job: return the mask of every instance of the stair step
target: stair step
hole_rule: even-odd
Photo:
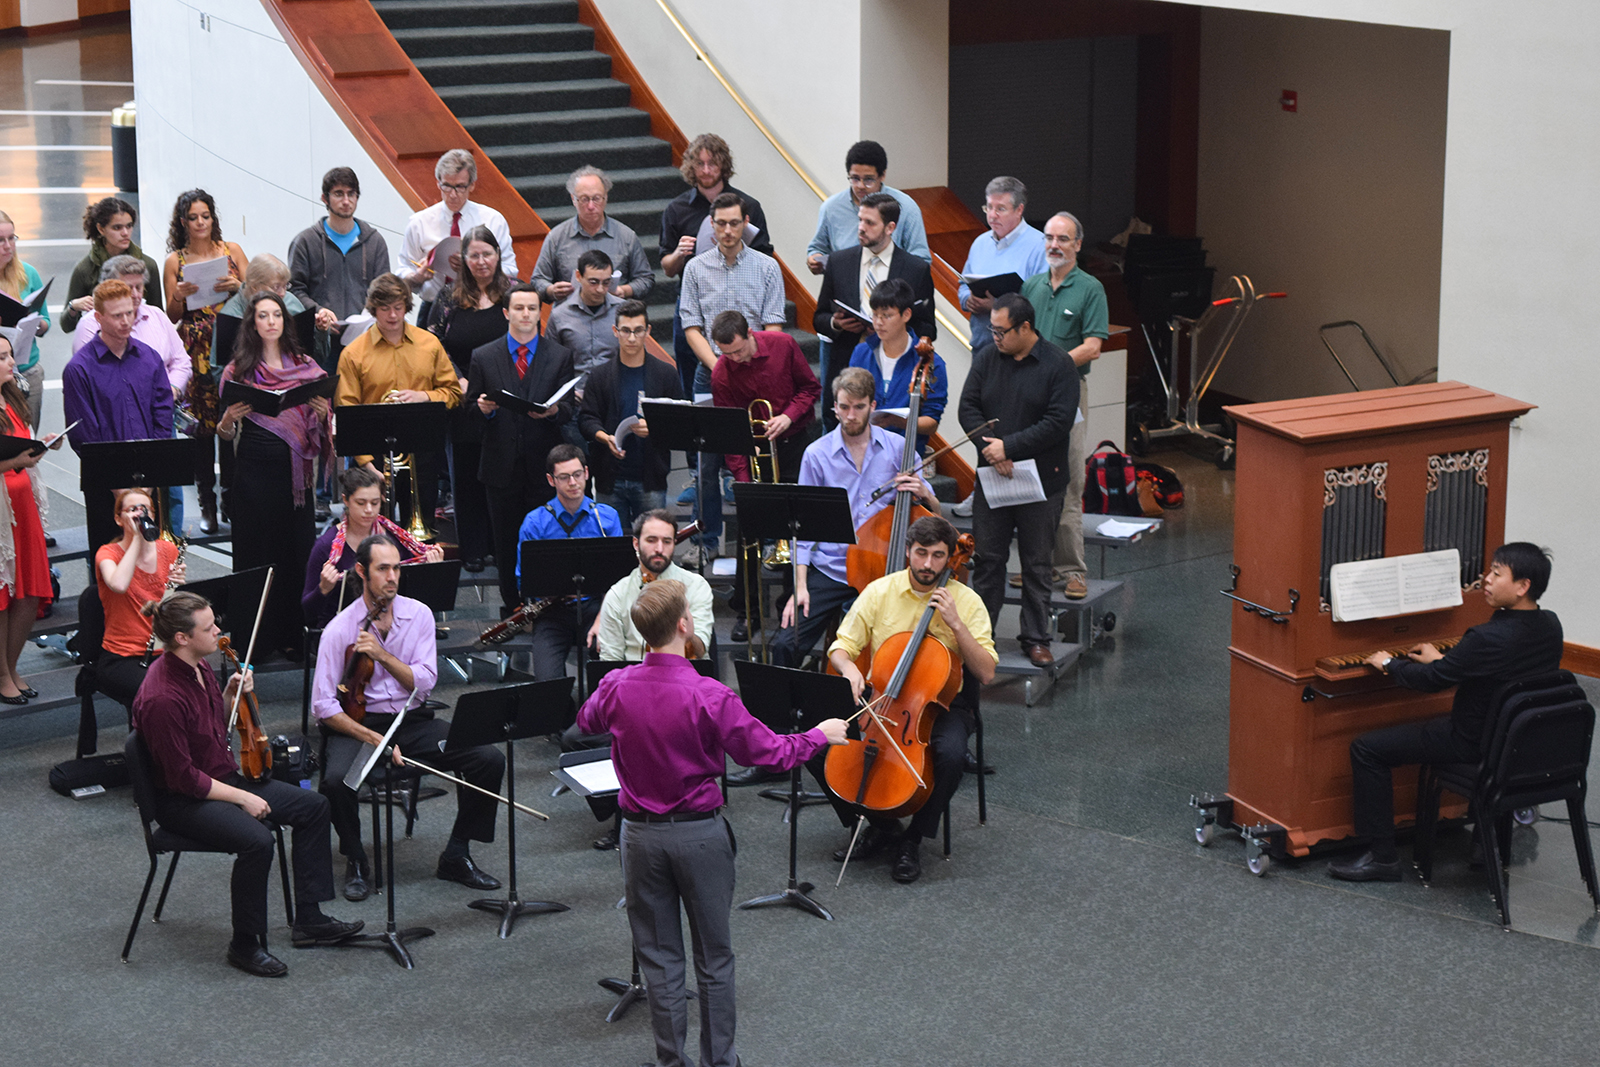
[[[547,23],[573,23],[578,20],[579,6],[576,0],[453,0],[448,5],[434,0],[372,0],[373,8],[391,29],[425,28],[476,25],[495,25]]]
[[[461,119],[463,125],[485,149],[500,145],[624,138],[650,135],[650,118],[645,112],[625,106],[616,108],[596,108],[466,117]]]
[[[598,108],[627,107],[632,92],[627,84],[608,78],[596,78],[543,82],[512,82],[500,84],[478,84],[437,87],[436,92],[458,118],[464,121],[468,116],[499,115],[520,112],[538,112],[581,107]]]
[[[607,170],[649,166],[662,166],[670,163],[671,151],[667,142],[649,136],[554,142],[546,144],[498,147],[492,154],[498,168],[513,180],[525,176],[557,173],[565,175],[577,167],[587,164]]]
[[[548,26],[454,26],[431,28],[392,30],[394,37],[410,57],[477,57],[493,50],[536,53],[593,51],[593,29],[579,24],[556,24]]]
[[[667,166],[635,169],[606,169],[606,174],[614,183],[609,195],[610,208],[625,202],[649,200],[669,200],[683,192],[685,185],[677,168]],[[569,196],[565,187],[567,173],[519,177],[514,184],[530,205],[542,215],[547,211],[565,211],[569,216],[572,210]],[[648,228],[654,233],[655,222]]]
[[[610,78],[611,58],[603,53],[592,51],[503,53],[463,56],[411,55],[415,66],[436,89],[442,86],[472,86],[487,82],[502,83],[515,79],[544,82],[580,79]]]

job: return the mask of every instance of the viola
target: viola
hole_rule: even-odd
[[[345,668],[336,689],[336,698],[343,712],[358,724],[363,721],[367,713],[367,688],[376,670],[376,662],[370,655],[356,650],[356,644],[352,643],[345,651]],[[376,602],[363,621],[360,632],[368,632],[374,622],[389,607],[389,601],[381,600]]]
[[[914,502],[911,490],[897,490],[893,507],[880,509],[856,530],[856,544],[846,549],[847,583],[862,592],[870,582],[904,566],[907,532],[911,523],[933,512]],[[932,345],[926,338],[920,338],[915,349],[920,357],[909,387],[909,407],[905,429],[905,440],[899,473],[911,472],[917,468],[916,439],[921,402],[926,394],[932,377],[934,352]]]
[[[270,777],[272,768],[271,745],[260,725],[260,714],[257,700],[253,692],[244,692],[238,702],[236,726],[240,740],[239,758],[241,772],[250,782],[261,782]],[[233,650],[228,637],[223,636],[218,639],[218,647],[224,658],[229,674],[242,671],[239,660]]]
[[[930,602],[913,630],[891,635],[872,653],[870,671],[864,671],[875,697],[861,719],[860,738],[827,749],[824,777],[834,794],[868,813],[895,819],[919,811],[932,789],[933,764],[929,743],[933,722],[959,691],[962,680],[961,664],[946,646],[928,633],[936,608]],[[974,550],[971,535],[964,535],[935,588],[943,588]]]

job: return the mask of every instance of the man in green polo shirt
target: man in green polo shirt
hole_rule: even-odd
[[[1071,356],[1080,374],[1079,418],[1071,433],[1069,456],[1071,475],[1057,531],[1052,560],[1053,581],[1063,583],[1066,597],[1082,600],[1088,593],[1082,529],[1082,497],[1084,492],[1087,396],[1087,378],[1091,362],[1099,357],[1103,341],[1108,335],[1107,301],[1101,282],[1077,268],[1076,258],[1082,243],[1082,224],[1069,212],[1062,211],[1049,218],[1044,228],[1047,270],[1026,279],[1020,294],[1034,306],[1039,335]]]

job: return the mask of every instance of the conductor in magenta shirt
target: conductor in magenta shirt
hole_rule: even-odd
[[[611,733],[623,820],[621,846],[630,926],[651,1009],[657,1064],[686,1064],[685,952],[678,910],[687,912],[694,943],[700,1013],[700,1063],[712,1067],[736,1067],[734,965],[729,921],[734,883],[734,843],[731,829],[718,812],[723,799],[718,782],[728,755],[740,764],[786,770],[847,737],[845,721],[832,718],[799,735],[777,735],[753,717],[728,687],[699,675],[684,654],[694,628],[683,584],[663,578],[645,587],[630,613],[648,648],[643,663],[608,674],[580,711],[577,726],[586,733]]]

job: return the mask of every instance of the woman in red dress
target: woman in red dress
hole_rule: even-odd
[[[44,490],[33,471],[43,453],[24,453],[0,462],[7,492],[0,497],[0,628],[0,703],[22,705],[37,694],[17,673],[17,663],[42,603],[52,599],[48,557],[41,517]],[[5,415],[0,420],[0,432],[13,437],[30,438],[28,401],[16,382],[16,358],[9,340],[0,334],[0,399]]]

